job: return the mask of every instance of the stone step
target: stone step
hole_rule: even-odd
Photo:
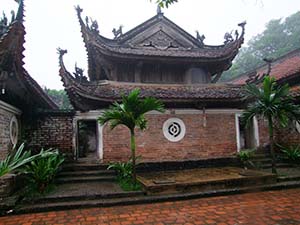
[[[68,163],[64,165],[63,166],[62,170],[65,171],[82,171],[99,170],[106,170],[108,166],[107,164],[93,164],[81,163],[83,164],[77,163]]]
[[[32,213],[50,211],[56,211],[70,209],[86,208],[97,207],[104,207],[120,205],[125,205],[140,204],[170,201],[191,199],[209,197],[229,195],[263,191],[274,190],[280,190],[290,188],[296,188],[300,187],[300,181],[289,181],[287,182],[282,182],[273,184],[256,186],[239,188],[230,188],[226,189],[205,191],[189,193],[183,193],[166,195],[146,196],[126,197],[122,198],[106,199],[99,199],[79,201],[65,202],[57,202],[45,204],[30,204],[22,206],[16,209],[15,213]]]
[[[98,176],[94,175],[96,176],[85,176],[79,177],[81,176],[75,177],[59,177],[57,178],[55,183],[57,184],[72,183],[77,183],[94,182],[99,182],[114,181],[116,180],[116,176],[112,175],[102,175]]]
[[[86,170],[80,171],[64,171],[64,170],[58,174],[58,176],[59,178],[64,177],[78,177],[95,176],[108,176],[117,174],[112,170],[104,170],[100,169],[102,170],[90,170],[84,171]]]
[[[276,163],[276,167],[279,168],[287,168],[291,167],[291,165],[287,163]],[[272,168],[272,164],[271,163],[267,163],[262,165],[261,164],[261,169],[267,169]]]
[[[293,181],[300,181],[300,175],[291,175],[287,176],[279,176],[277,179],[278,182],[282,182]]]
[[[85,201],[101,200],[105,199],[126,198],[131,197],[144,196],[146,192],[140,191],[132,191],[126,192],[122,191],[122,192],[107,193],[97,194],[92,194],[84,193],[80,195],[72,195],[72,193],[68,194],[59,195],[51,196],[45,196],[40,198],[36,198],[32,200],[25,201],[22,203],[33,204],[38,204],[45,203],[43,204],[54,203],[66,202]]]

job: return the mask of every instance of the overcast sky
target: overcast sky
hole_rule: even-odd
[[[25,0],[25,25],[26,29],[25,58],[25,67],[34,79],[36,79],[41,86],[46,86],[49,88],[61,89],[62,85],[58,72],[58,57],[56,53],[56,48],[60,47],[68,50],[68,54],[64,57],[67,68],[70,72],[74,71],[74,65],[76,61],[78,66],[84,68],[86,74],[87,62],[87,57],[80,31],[80,27],[77,18],[74,6],[79,4],[84,11],[82,12],[83,19],[86,15],[98,21],[100,34],[109,38],[113,38],[111,30],[123,24],[123,32],[128,31],[156,14],[156,5],[148,0]],[[237,24],[245,20],[247,21],[246,30],[246,42],[255,35],[263,31],[266,23],[272,19],[283,18],[300,10],[300,0],[183,0],[179,0],[179,2],[173,5],[168,9],[163,9],[164,15],[191,34],[195,36],[195,30],[199,30],[200,34],[205,34],[206,38],[204,43],[209,44],[218,45],[223,43],[224,33],[237,28]],[[17,9],[17,3],[12,0],[0,0],[0,10],[3,10],[10,15],[10,10]]]

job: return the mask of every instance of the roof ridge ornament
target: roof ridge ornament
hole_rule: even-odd
[[[239,38],[243,38],[243,37],[245,33],[245,29],[246,21],[244,21],[238,24],[238,27],[239,25],[242,29],[242,32],[240,36],[238,30],[236,30],[234,31],[235,39],[233,36],[233,30],[230,32],[226,32],[224,36],[224,45],[226,45],[235,41],[239,39]]]
[[[18,1],[19,6],[17,14],[15,18],[17,20],[21,22],[23,22],[24,12],[24,1],[22,0],[16,0],[17,3]]]
[[[160,18],[162,18],[164,14],[162,11],[162,9],[160,5],[157,5],[157,16]]]
[[[206,39],[205,35],[202,34],[201,36],[198,30],[196,30],[196,38],[198,42],[199,42],[201,47],[203,47],[205,45],[204,43],[205,37]]]
[[[113,28],[112,32],[114,35],[114,39],[118,39],[119,37],[123,35],[122,29],[123,27],[123,25],[120,25],[118,29],[118,30],[115,28]]]

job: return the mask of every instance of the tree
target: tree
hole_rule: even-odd
[[[233,78],[243,73],[253,70],[264,63],[263,58],[277,58],[291,51],[299,48],[300,44],[300,12],[291,15],[284,20],[280,19],[272,20],[267,24],[265,29],[263,33],[259,34],[251,39],[248,43],[248,47],[244,47],[241,49],[230,70],[226,71],[222,76],[222,80],[225,80]]]
[[[289,94],[289,88],[288,84],[281,86],[277,85],[274,77],[266,76],[263,81],[262,87],[258,87],[254,84],[250,84],[246,86],[246,91],[250,100],[253,101],[248,106],[245,112],[243,113],[242,118],[246,125],[249,125],[252,120],[254,116],[260,116],[268,121],[268,126],[270,145],[270,150],[272,158],[272,173],[277,173],[276,168],[276,157],[274,149],[274,126],[276,122],[282,127],[286,127],[291,120],[295,120],[300,121],[300,106],[294,104],[292,98]]]
[[[174,3],[179,1],[177,0],[156,0],[156,2],[158,5],[159,6],[162,8],[166,7],[166,8],[170,7],[168,6]],[[151,1],[153,0],[149,0]]]
[[[97,119],[101,125],[108,123],[110,123],[111,130],[120,125],[126,126],[130,131],[130,143],[132,166],[132,170],[134,186],[136,183],[136,156],[135,133],[135,128],[138,128],[144,131],[147,127],[147,120],[145,117],[145,113],[154,110],[161,112],[164,112],[164,107],[162,103],[158,100],[152,97],[146,97],[145,99],[141,100],[139,96],[140,92],[140,89],[134,89],[128,96],[122,95],[122,103],[114,102],[113,104],[109,109],[105,110],[102,115]]]
[[[49,89],[45,88],[44,90],[50,97],[59,107],[61,109],[65,110],[72,109],[72,105],[71,105],[67,95],[65,91],[66,90],[61,90]]]

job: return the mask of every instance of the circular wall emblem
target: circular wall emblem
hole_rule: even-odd
[[[18,140],[19,129],[18,125],[18,121],[16,117],[17,116],[13,116],[10,121],[10,139],[12,144],[15,145],[17,144]]]
[[[181,140],[185,136],[186,128],[184,123],[181,119],[177,118],[171,118],[167,120],[166,120],[163,125],[163,133],[166,139],[167,139],[172,142],[177,142]]]
[[[295,124],[297,132],[300,133],[300,122],[299,124],[296,120],[296,124]]]

